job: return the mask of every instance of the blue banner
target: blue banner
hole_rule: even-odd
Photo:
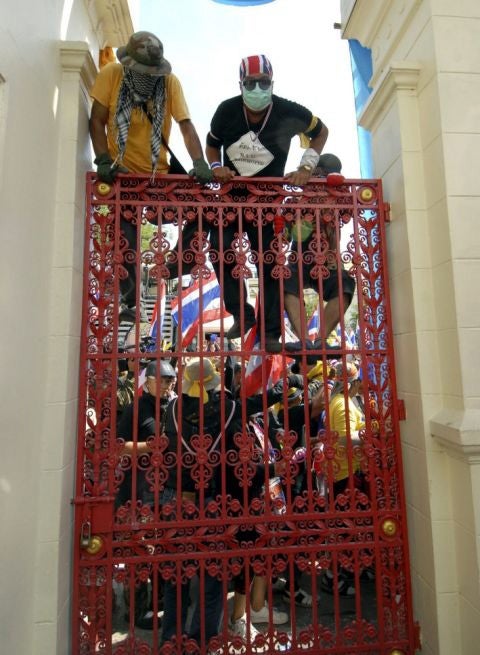
[[[349,42],[351,63],[354,91],[356,114],[358,118],[369,97],[371,90],[369,86],[369,82],[372,76],[372,68],[371,51],[363,46],[356,40],[351,39]],[[360,126],[357,127],[358,133],[361,174],[363,178],[373,178],[373,170],[371,150],[371,136],[369,132]]]

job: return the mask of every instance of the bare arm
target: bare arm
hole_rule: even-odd
[[[109,112],[108,108],[99,103],[98,101],[94,100],[92,107],[89,125],[90,136],[95,154],[97,156],[103,153],[107,153],[108,149],[106,132],[106,128],[108,121]]]
[[[319,155],[322,152],[328,137],[329,132],[327,127],[323,123],[320,133],[310,141],[309,147],[313,148]]]
[[[204,158],[204,155],[199,137],[193,124],[190,119],[186,119],[179,122],[179,126],[184,140],[185,146],[189,154],[193,161]]]

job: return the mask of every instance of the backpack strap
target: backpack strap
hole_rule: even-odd
[[[220,441],[221,437],[223,433],[228,427],[232,419],[235,412],[236,406],[235,401],[231,401],[230,413],[225,423],[223,429],[219,433],[211,447],[210,452],[216,449]],[[187,451],[191,454],[194,454],[194,452],[189,445],[182,435],[181,439],[182,443]],[[178,425],[176,415],[173,410],[174,423],[178,435]],[[177,405],[176,404],[176,398],[172,405]],[[175,406],[172,409],[175,410]]]
[[[171,405],[172,409],[172,415],[175,427],[175,429],[178,435],[178,425],[176,413],[175,411],[177,403],[177,397],[172,401],[174,402],[170,403],[169,408]],[[165,423],[166,421],[166,416],[165,418]]]
[[[228,427],[233,417],[236,408],[236,404],[235,401],[231,401],[231,408],[230,413],[227,420],[226,421],[224,427],[225,431]],[[215,441],[212,445],[211,450],[213,450],[217,447],[222,435],[223,430],[222,430],[217,437]]]

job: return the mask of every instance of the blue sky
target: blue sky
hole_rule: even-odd
[[[302,104],[323,120],[329,129],[329,136],[324,152],[335,152],[343,162],[343,173],[349,177],[359,177],[358,147],[348,43],[340,38],[340,31],[333,28],[333,22],[340,22],[339,0],[277,0],[261,6],[239,7],[219,4],[210,0],[140,0],[140,17],[136,30],[144,29],[155,33],[163,41],[165,57],[171,62],[173,71],[181,81],[193,121],[203,144],[209,128],[210,120],[218,104],[224,99],[238,94],[238,70],[241,57],[262,53],[268,56],[272,63],[274,74],[274,93]],[[187,168],[191,164],[177,127],[172,130],[171,146]],[[297,168],[302,152],[295,138],[291,149],[286,171]]]

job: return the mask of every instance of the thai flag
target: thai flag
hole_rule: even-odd
[[[319,332],[320,325],[319,320],[319,312],[317,307],[311,317],[307,325],[308,335],[311,340],[317,339]]]
[[[246,397],[252,396],[259,392],[263,387],[268,388],[272,368],[273,360],[272,356],[265,357],[259,353],[260,347],[260,339],[257,333],[257,326],[255,325],[251,330],[245,342],[245,350],[251,352],[246,368],[243,391]],[[265,368],[264,370],[262,364],[265,358]]]
[[[223,318],[229,315],[223,307],[221,302],[220,289],[218,282],[214,273],[212,272],[209,278],[196,281],[182,292],[180,303],[178,298],[174,299],[172,303],[172,318],[181,331],[183,348],[187,347],[196,335],[198,331],[199,325]],[[181,319],[181,325],[178,324]]]
[[[267,389],[274,385],[282,376],[285,367],[284,358],[280,355],[262,355],[260,352],[260,338],[257,333],[257,325],[255,324],[248,333],[245,342],[244,348],[246,352],[251,352],[246,368],[243,389],[245,397],[253,396],[264,388]],[[258,296],[255,308],[255,314],[257,314],[258,302]]]

